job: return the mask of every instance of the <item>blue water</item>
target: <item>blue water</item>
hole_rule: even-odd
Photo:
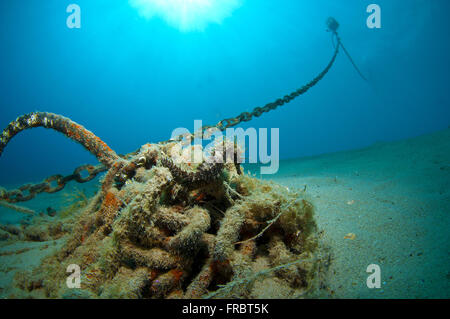
[[[202,31],[183,32],[167,24],[162,18],[145,19],[126,1],[76,0],[82,11],[82,29],[69,29],[66,25],[68,0],[30,0],[25,4],[21,1],[0,1],[0,127],[4,127],[19,115],[37,110],[57,113],[69,117],[95,133],[119,153],[132,152],[144,143],[167,140],[175,127],[184,127],[193,130],[193,119],[201,119],[206,124],[214,124],[223,118],[233,116],[276,99],[296,89],[314,77],[328,62],[333,52],[329,33],[325,32],[325,19],[333,15],[341,24],[339,31],[343,42],[368,80],[363,82],[342,52],[328,75],[308,93],[292,102],[243,126],[280,128],[280,158],[285,159],[363,147],[378,141],[396,140],[446,128],[450,123],[450,100],[448,92],[449,52],[449,2],[445,0],[375,0],[382,10],[382,29],[369,29],[366,25],[366,8],[370,1],[353,0],[277,1],[243,0],[241,6],[220,24],[210,24]],[[58,133],[40,128],[21,133],[8,145],[0,159],[0,186],[39,180],[55,173],[67,174],[82,163],[96,163],[96,159],[82,148]]]

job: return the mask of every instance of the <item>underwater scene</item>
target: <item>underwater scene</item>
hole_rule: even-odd
[[[450,3],[446,0],[119,0],[0,1],[0,299],[14,299],[446,299],[450,298],[450,99],[448,79],[450,68]]]

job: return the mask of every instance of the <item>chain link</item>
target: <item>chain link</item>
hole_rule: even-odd
[[[42,182],[37,184],[27,184],[10,191],[0,190],[0,200],[3,200],[12,203],[28,201],[34,198],[36,195],[44,192],[49,193],[54,193],[62,190],[68,182],[74,180],[79,183],[85,183],[95,178],[98,174],[107,170],[107,169],[102,163],[96,166],[90,165],[83,165],[75,169],[73,173],[67,176],[59,175],[54,175],[47,178]],[[84,178],[82,174],[85,170],[88,175]]]
[[[250,112],[243,112],[235,117],[227,118],[220,121],[215,125],[204,125],[197,133],[180,135],[174,139],[168,140],[160,143],[162,144],[174,141],[179,141],[185,138],[194,138],[196,134],[204,134],[208,130],[212,128],[216,128],[222,131],[235,126],[243,122],[247,122],[251,120],[255,117],[259,117],[263,114],[271,111],[281,106],[290,102],[299,96],[306,93],[311,88],[317,84],[329,71],[334,63],[338,54],[341,42],[336,32],[336,37],[338,42],[335,49],[333,57],[323,71],[312,80],[300,88],[286,95],[282,98],[280,98],[261,107],[256,107]]]

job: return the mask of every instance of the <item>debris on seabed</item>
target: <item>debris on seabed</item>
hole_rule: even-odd
[[[268,298],[299,298],[315,292],[323,278],[321,262],[328,259],[319,239],[313,208],[306,193],[289,190],[283,186],[244,174],[242,168],[236,163],[213,164],[205,160],[200,164],[187,163],[173,155],[172,149],[177,143],[143,145],[136,156],[136,163],[146,163],[125,172],[114,166],[106,173],[99,191],[79,213],[63,217],[58,213],[51,222],[61,225],[46,236],[36,229],[33,238],[50,240],[62,233],[67,239],[66,244],[52,255],[43,259],[41,265],[33,270],[16,273],[12,297],[21,298]],[[81,288],[75,290],[67,287],[67,266],[77,264],[81,272]]]

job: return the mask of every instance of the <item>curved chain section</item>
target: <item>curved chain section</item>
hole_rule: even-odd
[[[12,203],[26,201],[33,199],[36,195],[43,192],[52,193],[62,190],[68,182],[74,180],[80,183],[85,183],[95,178],[98,174],[107,170],[116,162],[127,158],[138,153],[133,152],[120,157],[100,139],[91,132],[87,130],[83,127],[67,118],[56,114],[43,112],[34,112],[20,117],[9,124],[0,137],[0,156],[8,143],[15,135],[24,130],[35,127],[40,127],[51,128],[62,133],[82,145],[98,159],[103,165],[100,164],[96,166],[88,165],[83,165],[75,169],[73,174],[67,176],[55,175],[49,177],[39,184],[26,184],[17,189],[9,191],[0,188],[0,199]],[[335,61],[339,51],[339,47],[342,46],[339,36],[334,32],[337,40],[337,44],[332,58],[324,70],[308,83],[295,91],[261,107],[256,107],[250,112],[243,112],[239,115],[235,117],[223,119],[215,125],[206,125],[201,128],[202,135],[207,130],[216,128],[221,131],[260,116],[265,113],[275,109],[291,101],[297,97],[305,93],[314,86],[328,73]],[[187,137],[194,137],[196,133],[179,136],[176,140],[180,140]],[[80,173],[87,170],[88,176],[83,178]],[[159,143],[166,143],[174,141],[173,139]]]

